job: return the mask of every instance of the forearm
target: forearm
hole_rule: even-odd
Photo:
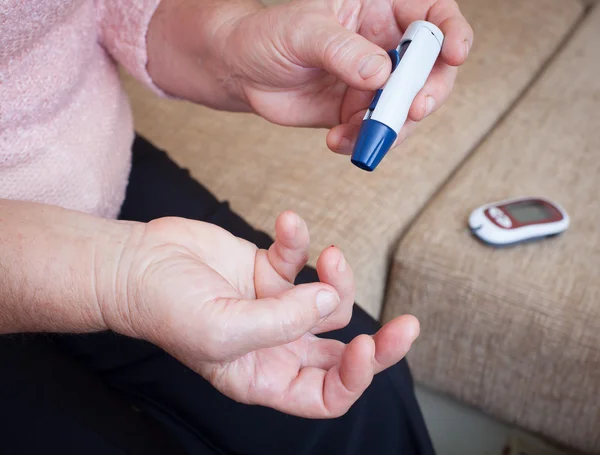
[[[237,20],[265,8],[258,0],[162,0],[150,23],[147,37],[148,55],[147,69],[155,84],[170,95],[195,102],[215,108],[238,111],[248,111],[248,106],[241,91],[232,77],[223,57],[225,42]]]
[[[0,199],[0,333],[33,332],[87,332],[107,329],[105,309],[99,298],[98,285],[106,290],[119,255],[130,228],[127,224],[97,218],[81,213],[46,205],[12,201]]]

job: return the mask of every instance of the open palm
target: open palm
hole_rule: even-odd
[[[321,283],[294,285],[293,281],[306,262],[309,242],[307,226],[297,215],[286,211],[276,222],[276,240],[269,250],[261,250],[213,225],[178,219],[161,219],[148,225],[142,248],[138,247],[133,276],[142,277],[133,293],[142,296],[137,312],[152,316],[141,321],[154,321],[151,326],[138,324],[145,336],[206,378],[219,390],[231,398],[244,403],[264,405],[290,414],[315,418],[335,417],[344,414],[367,388],[375,374],[396,363],[405,355],[418,333],[418,323],[412,316],[404,316],[387,323],[375,336],[359,335],[347,345],[339,341],[320,338],[315,335],[340,328],[350,321],[354,300],[354,280],[352,272],[338,248],[330,247],[319,256],[317,267]],[[319,299],[323,292],[332,296],[329,300]]]

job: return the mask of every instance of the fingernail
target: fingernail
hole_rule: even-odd
[[[301,221],[299,215],[295,214],[295,230],[294,235],[296,235],[299,233]]]
[[[429,116],[433,111],[435,106],[435,99],[431,96],[427,96],[425,102],[426,102],[425,117]]]
[[[464,56],[465,60],[467,58],[470,51],[470,46],[468,41],[466,40],[465,40],[463,46],[464,44]]]
[[[338,298],[336,294],[330,291],[326,290],[322,290],[317,293],[316,299],[316,303],[321,317],[326,317],[334,311],[337,306],[339,302]]]
[[[351,142],[349,138],[345,137],[343,137],[340,143],[340,145],[338,151],[341,153],[347,154],[351,153]]]
[[[386,58],[384,56],[377,54],[368,57],[364,59],[359,69],[359,74],[363,79],[367,79],[373,76],[379,72],[384,66],[386,62]]]
[[[414,324],[413,324],[410,330],[408,335],[411,341],[411,345],[418,337],[420,332],[420,328],[418,323]]]
[[[337,267],[338,272],[343,272],[346,270],[347,266],[347,264],[343,254],[342,254],[338,262]]]

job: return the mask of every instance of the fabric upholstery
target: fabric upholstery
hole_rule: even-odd
[[[255,225],[272,233],[276,216],[285,209],[295,210],[307,220],[312,237],[311,264],[324,247],[334,243],[342,248],[357,277],[357,300],[373,317],[379,315],[392,254],[399,238],[409,223],[452,172],[518,98],[543,65],[553,54],[582,12],[582,5],[574,0],[460,0],[460,6],[475,28],[476,39],[469,61],[461,71],[453,96],[439,112],[422,123],[417,133],[405,144],[390,153],[374,173],[367,173],[354,167],[347,158],[329,152],[325,144],[326,131],[278,127],[252,115],[217,112],[177,101],[157,99],[126,77],[127,86],[133,100],[135,121],[138,132],[169,152],[178,163],[189,168],[195,176],[220,198],[230,200],[234,209]]]
[[[589,453],[600,453],[600,280],[600,200],[600,59],[597,52],[600,39],[600,7],[595,8],[534,86],[444,188],[405,236],[395,257],[384,319],[406,312],[414,313],[422,323],[421,335],[408,356],[417,380],[480,408],[507,421]],[[520,195],[536,195],[549,198],[564,206],[571,216],[571,227],[561,237],[497,250],[475,241],[465,227],[470,210],[489,202]]]

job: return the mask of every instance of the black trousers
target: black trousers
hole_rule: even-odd
[[[63,454],[278,454],[368,455],[375,454],[428,455],[434,453],[414,392],[409,368],[405,360],[377,376],[364,394],[344,417],[328,420],[314,420],[295,417],[262,407],[239,404],[219,393],[209,383],[154,345],[108,332],[86,335],[13,335],[0,338],[0,454],[58,453]],[[120,218],[145,222],[163,216],[178,216],[214,223],[267,249],[273,240],[267,235],[253,228],[176,164],[145,140],[137,137],[133,149],[133,168]],[[380,325],[356,305],[348,327],[322,335],[347,342],[360,333],[374,333]],[[307,266],[298,276],[298,283],[318,280],[315,270]]]

